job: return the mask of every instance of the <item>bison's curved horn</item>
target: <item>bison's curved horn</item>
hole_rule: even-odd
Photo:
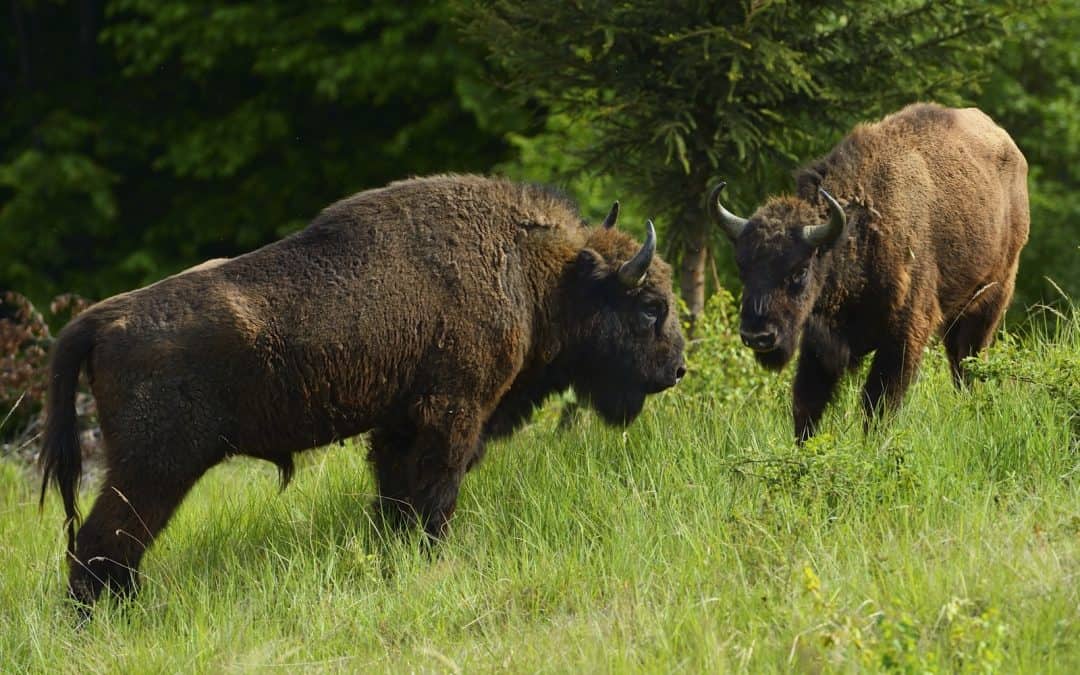
[[[617,199],[612,205],[610,210],[603,222],[602,225],[605,229],[610,229],[616,227],[620,209],[620,204]]]
[[[748,220],[732,213],[725,209],[719,200],[720,193],[726,185],[726,182],[721,181],[712,191],[708,199],[708,205],[709,213],[716,222],[723,227],[729,238],[733,241],[741,235],[745,228]]]
[[[637,287],[643,282],[656,250],[656,235],[654,226],[651,220],[646,223],[647,231],[646,240],[634,257],[622,264],[618,271],[618,277],[622,284],[629,287]]]
[[[802,239],[815,246],[820,246],[830,244],[836,240],[843,231],[846,223],[846,215],[839,203],[823,188],[819,188],[819,192],[828,205],[830,213],[830,222],[824,225],[810,226],[804,227],[802,231]]]

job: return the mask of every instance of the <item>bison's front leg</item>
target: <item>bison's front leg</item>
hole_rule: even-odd
[[[837,385],[844,371],[849,367],[851,355],[847,342],[816,317],[811,317],[804,330],[800,348],[799,361],[793,385],[793,409],[794,429],[797,443],[802,444],[814,434],[825,409],[833,397]]]
[[[833,359],[823,358],[818,348],[803,343],[793,386],[793,409],[794,429],[797,443],[802,444],[813,435],[826,407],[833,397],[838,382],[843,372],[843,367]]]
[[[416,459],[413,455],[416,433],[409,425],[386,426],[375,429],[371,434],[369,458],[374,470],[378,495],[375,506],[386,522],[397,529],[415,523],[415,513],[411,500],[412,486],[414,482]]]
[[[448,523],[455,510],[461,481],[471,463],[478,448],[482,430],[482,417],[467,404],[451,403],[441,409],[434,420],[426,420],[418,430],[416,441],[416,449],[419,460],[411,499],[425,531],[433,540],[441,539],[445,534]]]
[[[420,415],[412,432],[377,432],[372,439],[372,457],[379,485],[381,510],[400,526],[418,522],[432,539],[442,539],[456,506],[460,483],[479,445],[481,426],[480,417],[463,405],[440,405],[437,414]]]
[[[869,375],[863,389],[863,404],[865,416],[864,429],[868,430],[876,416],[896,409],[916,376],[927,340],[926,336],[910,336],[906,339],[888,342],[877,349]]]

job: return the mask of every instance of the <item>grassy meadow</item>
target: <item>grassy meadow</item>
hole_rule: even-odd
[[[51,493],[39,517],[36,483],[14,462],[0,462],[0,666],[6,672],[479,672],[744,672],[897,670],[907,672],[1080,672],[1080,424],[1069,380],[1052,380],[1080,362],[1080,331],[1075,322],[1021,342],[1004,342],[994,348],[1004,364],[966,392],[954,392],[940,348],[936,346],[904,407],[888,425],[863,435],[856,382],[848,382],[818,438],[801,450],[792,444],[785,379],[732,393],[717,384],[668,392],[651,400],[641,418],[627,430],[606,428],[590,413],[560,429],[557,402],[515,437],[490,447],[487,460],[466,479],[451,537],[430,557],[417,539],[385,538],[371,521],[372,482],[361,441],[303,455],[293,485],[279,494],[274,467],[242,459],[217,467],[198,485],[144,562],[145,587],[134,603],[100,603],[94,621],[77,629],[64,595],[60,499]]]

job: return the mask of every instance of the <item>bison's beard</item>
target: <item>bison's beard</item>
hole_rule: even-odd
[[[622,388],[602,388],[580,392],[589,405],[596,411],[605,423],[616,426],[624,426],[630,424],[642,411],[646,395],[640,388],[629,384]]]
[[[785,340],[776,348],[770,351],[764,352],[755,352],[755,358],[761,366],[770,371],[777,372],[782,370],[789,362],[792,358],[794,353],[794,341],[789,341]]]

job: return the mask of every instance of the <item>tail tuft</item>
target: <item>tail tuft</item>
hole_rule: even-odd
[[[76,419],[75,400],[79,374],[94,345],[95,328],[90,316],[83,315],[77,318],[62,331],[53,346],[49,372],[50,378],[46,408],[46,424],[43,446],[39,460],[42,467],[43,476],[39,507],[43,506],[45,495],[50,482],[55,484],[62,498],[65,511],[69,553],[74,554],[75,532],[80,519],[76,498],[82,471],[82,458]]]

